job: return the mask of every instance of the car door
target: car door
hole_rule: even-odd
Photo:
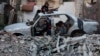
[[[76,29],[77,29],[77,22],[75,22],[73,18],[70,16],[66,15],[66,16],[68,19],[67,21],[66,19],[66,23],[65,21],[66,25],[70,25],[68,26],[68,30],[67,34],[70,35],[72,32],[73,31]]]

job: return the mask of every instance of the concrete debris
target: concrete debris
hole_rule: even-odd
[[[51,37],[49,36],[38,36],[34,37],[30,36],[13,36],[6,34],[2,35],[0,35],[0,56],[99,56],[100,54],[100,35],[92,34],[94,35],[84,35],[80,37],[73,37],[75,38],[70,37],[64,38],[66,37],[60,36]]]

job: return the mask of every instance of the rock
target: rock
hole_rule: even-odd
[[[26,42],[24,40],[20,40],[21,45],[22,44]]]

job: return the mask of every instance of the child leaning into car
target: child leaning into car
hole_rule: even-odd
[[[67,29],[63,22],[62,21],[58,21],[60,22],[56,23],[56,28],[55,32],[56,34],[60,33],[61,36],[65,35],[67,33]]]

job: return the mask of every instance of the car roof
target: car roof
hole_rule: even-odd
[[[39,13],[39,16],[43,16],[52,15],[59,15],[64,14],[68,14],[70,13],[60,12],[52,12],[54,13],[50,13],[42,14],[44,13]]]
[[[39,13],[39,16],[45,16],[56,15],[66,15],[72,17],[73,20],[76,21],[77,21],[77,17],[74,16],[74,15],[67,12],[60,12],[62,11],[58,12],[59,11],[47,14]]]

